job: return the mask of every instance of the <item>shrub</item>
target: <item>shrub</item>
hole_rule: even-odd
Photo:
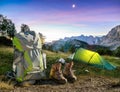
[[[0,45],[11,46],[12,46],[12,40],[9,39],[5,37],[0,37]]]

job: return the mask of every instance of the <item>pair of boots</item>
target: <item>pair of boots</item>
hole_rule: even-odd
[[[62,73],[61,67],[62,67],[61,63],[58,62],[58,63],[53,64],[50,71],[50,78],[53,79],[57,80],[57,82],[63,84],[67,83],[67,81],[71,82],[75,82],[73,81],[77,80],[77,78],[74,74],[73,70],[72,69],[74,63],[73,62],[65,63],[65,66],[63,71]]]

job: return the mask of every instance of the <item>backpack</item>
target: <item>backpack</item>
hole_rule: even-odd
[[[47,54],[43,53],[42,48],[42,41],[41,36],[43,35],[39,34],[38,34],[33,31],[24,31],[20,32],[16,34],[15,35],[13,39],[14,53],[13,70],[15,74],[15,78],[18,82],[22,82],[28,80],[37,80],[42,79],[46,77],[45,70],[47,68],[46,65],[46,55]]]

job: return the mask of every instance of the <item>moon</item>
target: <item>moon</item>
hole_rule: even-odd
[[[72,6],[72,8],[75,8],[76,7],[74,3]]]

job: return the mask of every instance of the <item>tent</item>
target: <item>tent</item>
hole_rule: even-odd
[[[77,50],[76,51],[74,54],[73,59],[74,61],[86,63],[86,64],[95,66],[99,68],[107,69],[108,70],[112,70],[116,68],[115,66],[111,64],[106,60],[101,57],[97,52],[95,52],[81,48],[80,48]]]

